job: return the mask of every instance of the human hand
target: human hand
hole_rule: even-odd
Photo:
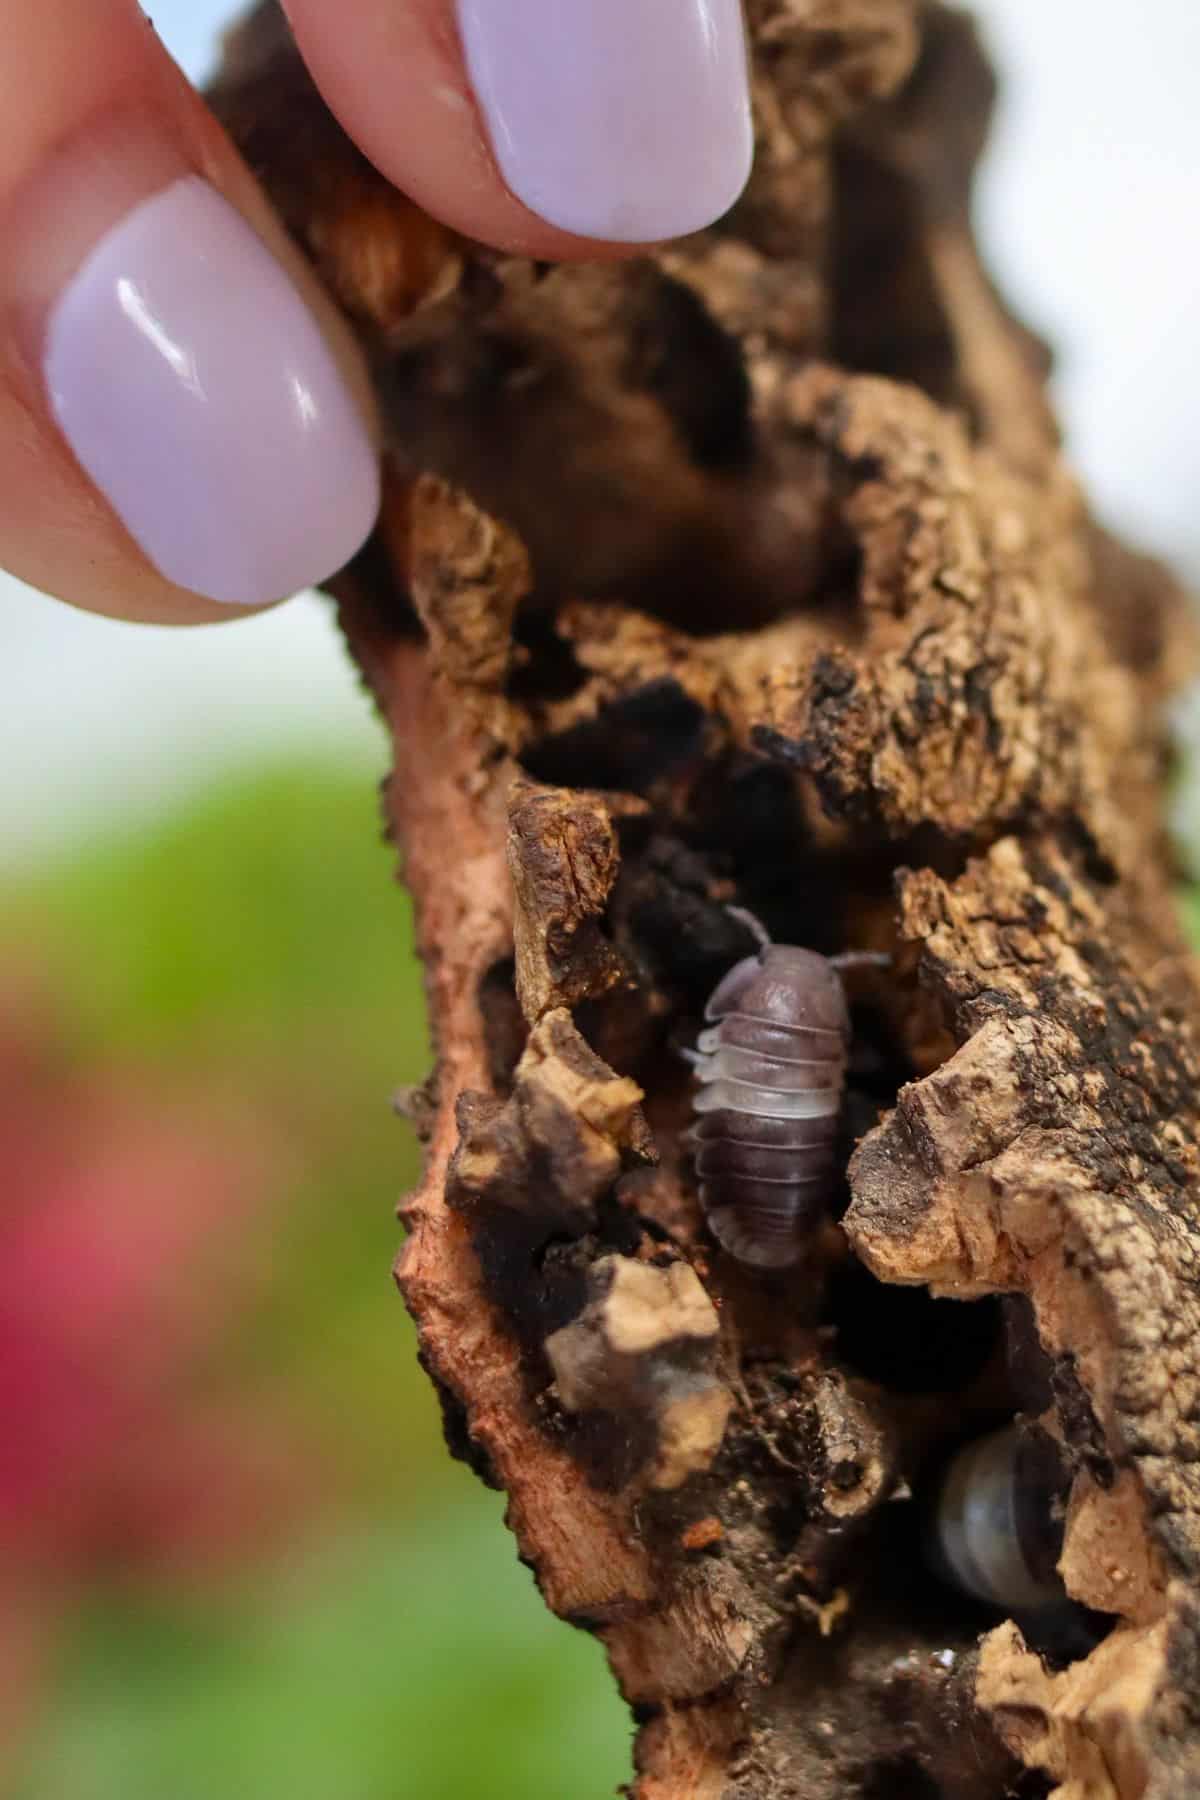
[[[134,0],[0,0],[6,47],[0,77],[0,239],[5,249],[6,327],[0,338],[0,562],[28,583],[83,607],[127,618],[179,623],[229,616],[325,578],[350,558],[373,527],[380,493],[371,396],[355,344],[212,114],[175,68]],[[740,0],[342,0],[287,0],[292,26],[315,79],[343,125],[382,172],[432,214],[471,237],[544,260],[591,256],[701,228],[732,204],[750,169],[751,133]]]

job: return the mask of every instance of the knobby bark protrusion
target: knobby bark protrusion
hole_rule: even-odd
[[[373,543],[333,585],[349,641],[395,740],[387,811],[415,899],[438,1059],[423,1107],[428,1156],[397,1272],[457,1451],[509,1495],[509,1523],[550,1607],[600,1637],[639,1722],[634,1790],[643,1800],[1058,1795],[1067,1800],[1184,1800],[1200,1787],[1200,1225],[1197,1214],[1200,994],[1174,912],[1160,805],[1166,695],[1193,668],[1193,624],[1171,579],[1098,528],[1059,453],[1041,345],[1009,315],[974,253],[967,210],[992,84],[966,17],[922,0],[748,0],[760,145],[748,193],[717,228],[628,264],[546,270],[459,241],[382,182],[325,111],[272,6],[231,33],[214,103],[360,334],[374,368],[388,445],[387,503]],[[719,1253],[704,1230],[688,1148],[689,1074],[682,1060],[716,980],[754,945],[728,903],[754,909],[778,941],[891,952],[891,966],[848,976],[855,1034],[834,1194],[795,1271],[758,1276]],[[1036,1422],[1065,1469],[1064,1609],[1008,1621],[954,1592],[928,1553],[930,1483],[963,1439],[1014,1418]]]

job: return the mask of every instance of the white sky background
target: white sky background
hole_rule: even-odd
[[[1005,79],[1004,97],[976,210],[993,266],[1018,309],[1059,347],[1058,393],[1073,456],[1106,517],[1129,535],[1200,573],[1200,237],[1195,226],[1200,206],[1200,4],[1194,0],[1033,0],[980,0],[976,6]],[[309,596],[250,621],[187,632],[115,624],[48,603],[0,575],[0,864],[23,858],[39,847],[146,812],[229,762],[282,747],[338,743],[383,765],[381,741],[323,607]],[[203,76],[229,0],[159,0],[149,8],[163,40],[192,76]]]

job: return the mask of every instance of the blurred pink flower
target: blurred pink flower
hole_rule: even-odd
[[[253,1299],[271,1207],[284,1187],[287,1156],[246,1111],[200,1091],[180,1100],[150,1071],[96,1074],[71,1069],[25,1018],[20,1032],[0,1029],[0,1565],[42,1568],[59,1590],[103,1569],[170,1564],[176,1569],[272,1544],[287,1495],[303,1491],[299,1434],[265,1397],[261,1410],[246,1399],[246,1370],[230,1370],[235,1337]]]

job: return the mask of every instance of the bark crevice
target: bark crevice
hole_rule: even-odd
[[[1100,532],[1059,452],[1043,348],[1008,312],[975,254],[967,209],[992,81],[965,15],[909,0],[748,0],[760,151],[747,195],[719,227],[627,265],[539,269],[456,240],[380,180],[322,107],[273,6],[231,33],[214,103],[362,338],[375,372],[388,445],[388,498],[376,540],[333,584],[348,640],[394,738],[387,813],[414,896],[439,1062],[421,1106],[428,1152],[397,1274],[446,1407],[451,1447],[509,1495],[509,1523],[550,1607],[601,1638],[636,1721],[639,1800],[1029,1799],[1185,1800],[1200,1784],[1200,1347],[1197,982],[1175,915],[1161,808],[1166,698],[1195,665],[1193,620],[1169,575]],[[681,1058],[716,980],[751,946],[728,904],[752,907],[782,942],[888,951],[893,967],[851,977],[856,1046],[829,1209],[795,1272],[758,1276],[716,1251],[703,1225],[687,1148],[689,1073]],[[1037,1421],[1059,1447],[1070,1482],[1062,1572],[1074,1603],[1055,1624],[1005,1621],[938,1581],[925,1553],[932,1472],[963,1438],[1015,1417]]]

